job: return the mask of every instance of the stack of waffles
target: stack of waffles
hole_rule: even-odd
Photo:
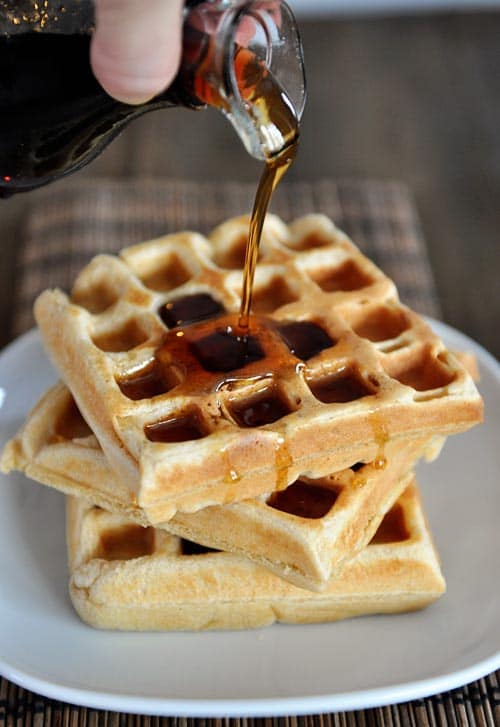
[[[419,316],[401,304],[394,284],[325,217],[311,214],[288,225],[268,215],[262,238],[249,327],[243,330],[238,319],[248,218],[234,218],[222,224],[206,238],[191,231],[175,234],[123,250],[119,256],[96,256],[78,276],[70,297],[58,290],[45,291],[36,301],[35,312],[44,345],[62,380],[43,396],[2,455],[3,470],[20,469],[33,479],[66,492],[71,597],[78,614],[93,626],[123,629],[190,629],[255,627],[278,621],[308,623],[370,613],[397,612],[424,607],[444,593],[444,582],[415,481],[414,469],[420,458],[434,459],[448,435],[466,430],[481,420],[483,404],[469,373]]]

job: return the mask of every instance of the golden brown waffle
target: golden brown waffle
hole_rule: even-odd
[[[178,513],[164,526],[171,532],[187,539],[215,549],[239,553],[268,568],[295,584],[312,589],[323,589],[333,572],[369,542],[383,517],[405,488],[418,458],[436,456],[442,441],[416,440],[386,444],[385,459],[355,466],[319,479],[303,478],[281,491],[231,505],[207,507],[194,513]],[[148,525],[146,514],[133,502],[133,496],[110,468],[101,448],[80,414],[69,392],[62,383],[46,393],[30,415],[18,436],[7,445],[2,458],[3,469],[21,469],[31,478],[125,516],[139,524]]]
[[[422,608],[437,599],[446,589],[416,488],[411,485],[384,520],[371,544],[345,566],[340,577],[331,580],[323,593],[314,593],[298,588],[240,556],[221,552],[202,552],[191,544],[161,530],[141,527],[119,516],[85,504],[83,500],[68,498],[67,534],[71,575],[70,594],[76,610],[83,620],[94,626],[109,629],[144,630],[185,630],[249,628],[267,625],[277,621],[299,623],[331,621],[364,614],[401,612]]]
[[[113,467],[152,523],[164,522],[175,514],[250,498],[285,487],[301,477],[322,477],[362,461],[375,461],[388,441],[446,435],[467,429],[482,418],[482,401],[469,375],[423,321],[399,302],[395,287],[328,219],[312,214],[287,226],[273,216],[266,220],[255,284],[254,311],[251,327],[246,347],[234,333],[242,282],[241,265],[249,219],[232,219],[213,231],[208,240],[195,233],[180,233],[124,250],[119,258],[99,255],[78,276],[70,299],[60,291],[45,291],[36,302],[35,311],[46,348]]]

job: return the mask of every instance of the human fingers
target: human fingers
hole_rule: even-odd
[[[181,52],[182,12],[183,0],[95,0],[96,28],[91,45],[91,66],[98,81],[111,96],[120,101],[132,104],[143,103],[164,90],[171,82],[177,73]]]

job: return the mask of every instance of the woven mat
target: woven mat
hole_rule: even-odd
[[[207,232],[227,216],[249,212],[256,185],[229,184],[217,185],[165,181],[117,182],[88,180],[69,184],[62,189],[48,189],[37,202],[27,221],[13,326],[18,334],[33,325],[31,306],[36,294],[48,286],[68,287],[78,271],[97,252],[110,251],[175,230],[188,228]],[[286,221],[311,211],[326,212],[396,282],[403,301],[421,313],[438,316],[440,311],[425,247],[411,198],[405,185],[389,182],[334,182],[326,180],[318,183],[283,184],[273,202],[273,210]],[[36,695],[5,680],[0,679],[0,726],[92,725],[177,726],[196,727],[202,724],[256,726],[325,727],[345,725],[380,726],[460,726],[494,727],[500,724],[500,675],[500,671],[465,687],[435,696],[402,704],[347,713],[273,719],[202,720],[135,716],[77,707]]]
[[[68,287],[81,267],[96,253],[111,251],[173,231],[189,228],[205,233],[229,216],[246,213],[251,209],[256,184],[227,184],[219,185],[151,180],[137,183],[117,182],[80,182],[54,192],[50,187],[28,219],[14,324],[17,334],[33,325],[31,309],[35,295],[48,286]],[[437,316],[439,309],[431,272],[412,202],[406,188],[398,183],[354,182],[336,183],[327,180],[317,183],[282,184],[273,200],[272,210],[286,221],[312,211],[324,212],[352,237],[363,250],[397,282],[402,299],[419,312]]]

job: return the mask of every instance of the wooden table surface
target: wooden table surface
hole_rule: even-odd
[[[466,332],[500,358],[500,309],[497,277],[500,265],[500,12],[312,21],[301,23],[306,59],[309,97],[303,123],[301,151],[289,178],[313,180],[325,177],[396,179],[406,182],[413,190],[427,243],[445,321]],[[179,109],[153,113],[132,124],[96,161],[78,174],[88,176],[123,178],[164,177],[220,182],[230,179],[251,181],[258,178],[260,167],[247,156],[228,125],[216,111],[196,113]],[[26,217],[38,198],[37,191],[0,202],[3,255],[0,270],[0,347],[11,339],[12,296],[16,285],[16,265]]]

